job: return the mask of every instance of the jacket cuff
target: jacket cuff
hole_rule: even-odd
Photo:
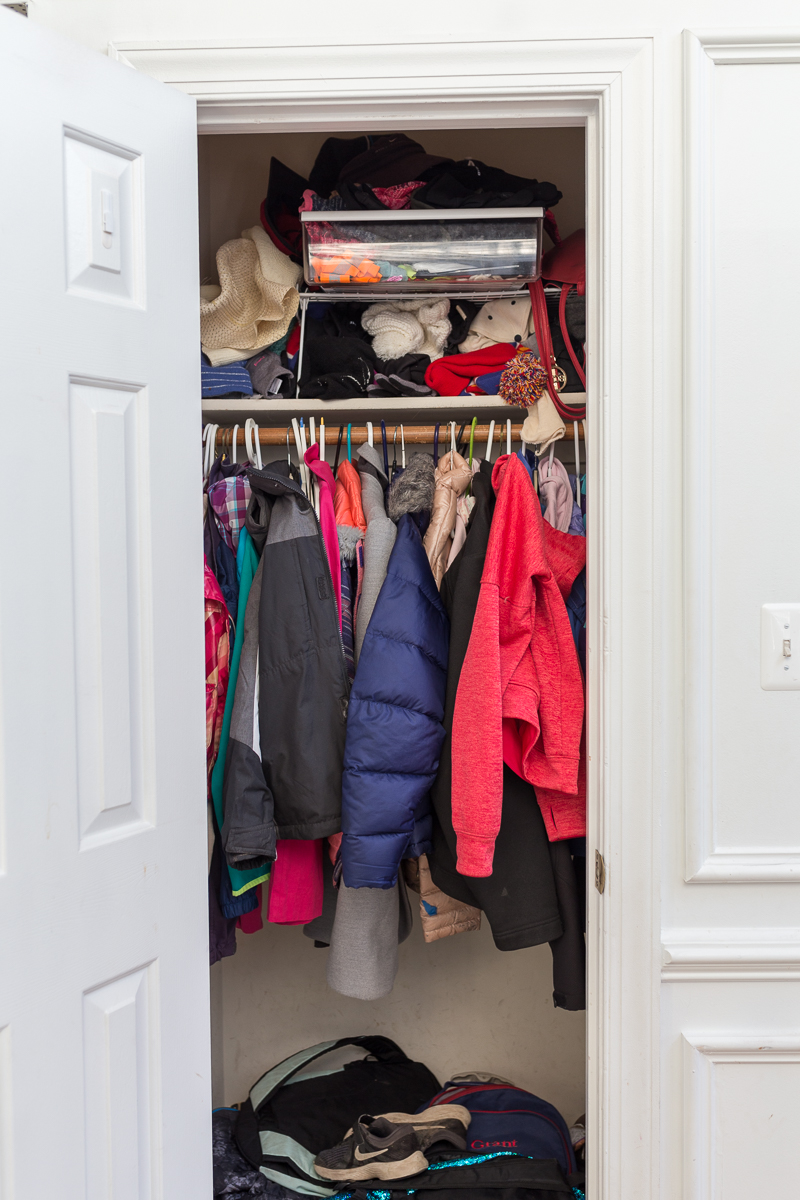
[[[465,876],[479,878],[491,876],[495,842],[494,838],[483,838],[466,834],[457,833],[457,869],[458,873]]]

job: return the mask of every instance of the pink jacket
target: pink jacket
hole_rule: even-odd
[[[584,706],[583,681],[564,600],[585,562],[586,540],[557,532],[545,524],[528,472],[516,456],[502,456],[495,465],[492,482],[498,494],[471,637],[459,680],[454,713],[452,743],[452,812],[457,841],[457,869],[466,876],[483,877],[491,875],[494,845],[501,821],[503,760],[538,789],[548,789],[549,806],[558,810],[558,838],[575,836],[585,828],[584,806],[577,793]]]

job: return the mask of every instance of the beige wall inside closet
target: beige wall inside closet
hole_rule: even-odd
[[[266,194],[272,155],[306,178],[328,133],[258,134],[213,135],[199,137],[200,267],[202,282],[216,282],[215,253],[223,242],[240,236],[243,230],[259,222],[260,205]],[[409,136],[420,142],[428,153],[459,159],[470,157],[513,173],[555,183],[564,195],[553,211],[563,236],[584,225],[585,160],[583,127],[550,129],[406,130]]]

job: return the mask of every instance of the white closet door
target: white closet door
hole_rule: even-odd
[[[195,104],[184,95],[32,25],[16,14],[0,10],[0,264],[0,334],[5,350],[0,388],[2,444],[0,546],[0,1192],[4,1200],[168,1200],[211,1195],[204,733],[204,683]]]
[[[665,824],[675,858],[664,876],[663,1107],[663,1196],[694,1200],[750,1200],[753,1196],[800,1195],[797,1129],[800,1125],[800,610],[800,491],[797,468],[800,437],[796,349],[800,310],[800,161],[793,151],[800,137],[800,40],[792,30],[685,33],[686,328],[685,589],[685,790],[683,806],[670,802]]]

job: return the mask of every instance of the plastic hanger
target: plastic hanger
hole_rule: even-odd
[[[506,452],[509,456],[511,453],[511,448],[512,444],[511,437],[512,426],[511,423],[511,419],[509,418],[506,423],[506,433],[507,447]]]
[[[348,422],[347,429],[347,457],[349,462],[352,462],[352,449],[351,438],[352,424]]]
[[[372,447],[374,446],[373,433],[373,424],[370,420],[366,422],[367,436],[368,444]]]
[[[463,456],[466,447],[463,442],[463,437],[466,426],[466,422],[463,422],[460,428],[456,441],[456,451]]]
[[[433,448],[434,467],[438,466],[438,449],[440,425],[438,422],[435,426]]]
[[[320,461],[326,462],[326,430],[324,418],[320,418],[319,440],[320,456]]]
[[[315,445],[316,441],[316,432],[315,419],[312,415],[309,420],[309,446]]]
[[[381,432],[384,468],[385,475],[389,478],[388,447],[387,448],[386,428],[385,421],[381,419]]]
[[[303,458],[303,454],[299,423],[296,417],[291,420],[294,437],[300,474],[301,486],[307,495],[305,480],[306,480],[306,470]]]
[[[258,431],[258,426],[253,418],[248,418],[245,423],[245,429],[244,434],[246,451],[249,462],[258,469],[262,469],[262,464]]]
[[[397,459],[397,425],[395,425],[393,439],[393,459],[391,467],[391,478],[393,479],[398,468]]]
[[[452,420],[451,425],[450,457],[450,466],[452,471],[454,465],[454,455],[456,448],[456,440],[455,436],[456,422]]]
[[[469,446],[469,454],[468,463],[471,469],[473,459],[474,437],[477,424],[477,417],[475,416],[472,420],[470,431]]]
[[[208,428],[208,435],[206,445],[206,453],[204,469],[204,478],[209,478],[211,468],[214,462],[216,454],[216,435],[220,425],[212,423]]]
[[[287,462],[291,468],[291,461],[290,438],[291,433],[292,429],[291,424],[288,424],[286,430],[287,461]]]
[[[495,420],[492,420],[490,423],[487,441],[486,459],[490,464],[493,445],[493,440],[495,428]]]
[[[204,482],[207,477],[207,465],[208,448],[209,432],[211,427],[211,423],[207,423],[203,428],[202,441],[203,450],[202,459],[202,469]]]
[[[338,433],[337,445],[334,463],[334,477],[336,477],[338,472],[339,461],[343,437],[344,431],[344,425],[340,425]]]
[[[231,460],[233,464],[237,464],[237,442],[238,432],[240,427],[238,423],[233,426],[231,441]]]
[[[580,453],[578,427],[577,421],[573,421],[573,428],[575,451],[575,472],[576,470],[575,495],[576,502],[580,507]]]
[[[404,428],[402,423],[400,427],[401,433],[401,464],[402,468],[406,468],[406,455],[404,435]],[[438,425],[437,430],[438,432]]]

